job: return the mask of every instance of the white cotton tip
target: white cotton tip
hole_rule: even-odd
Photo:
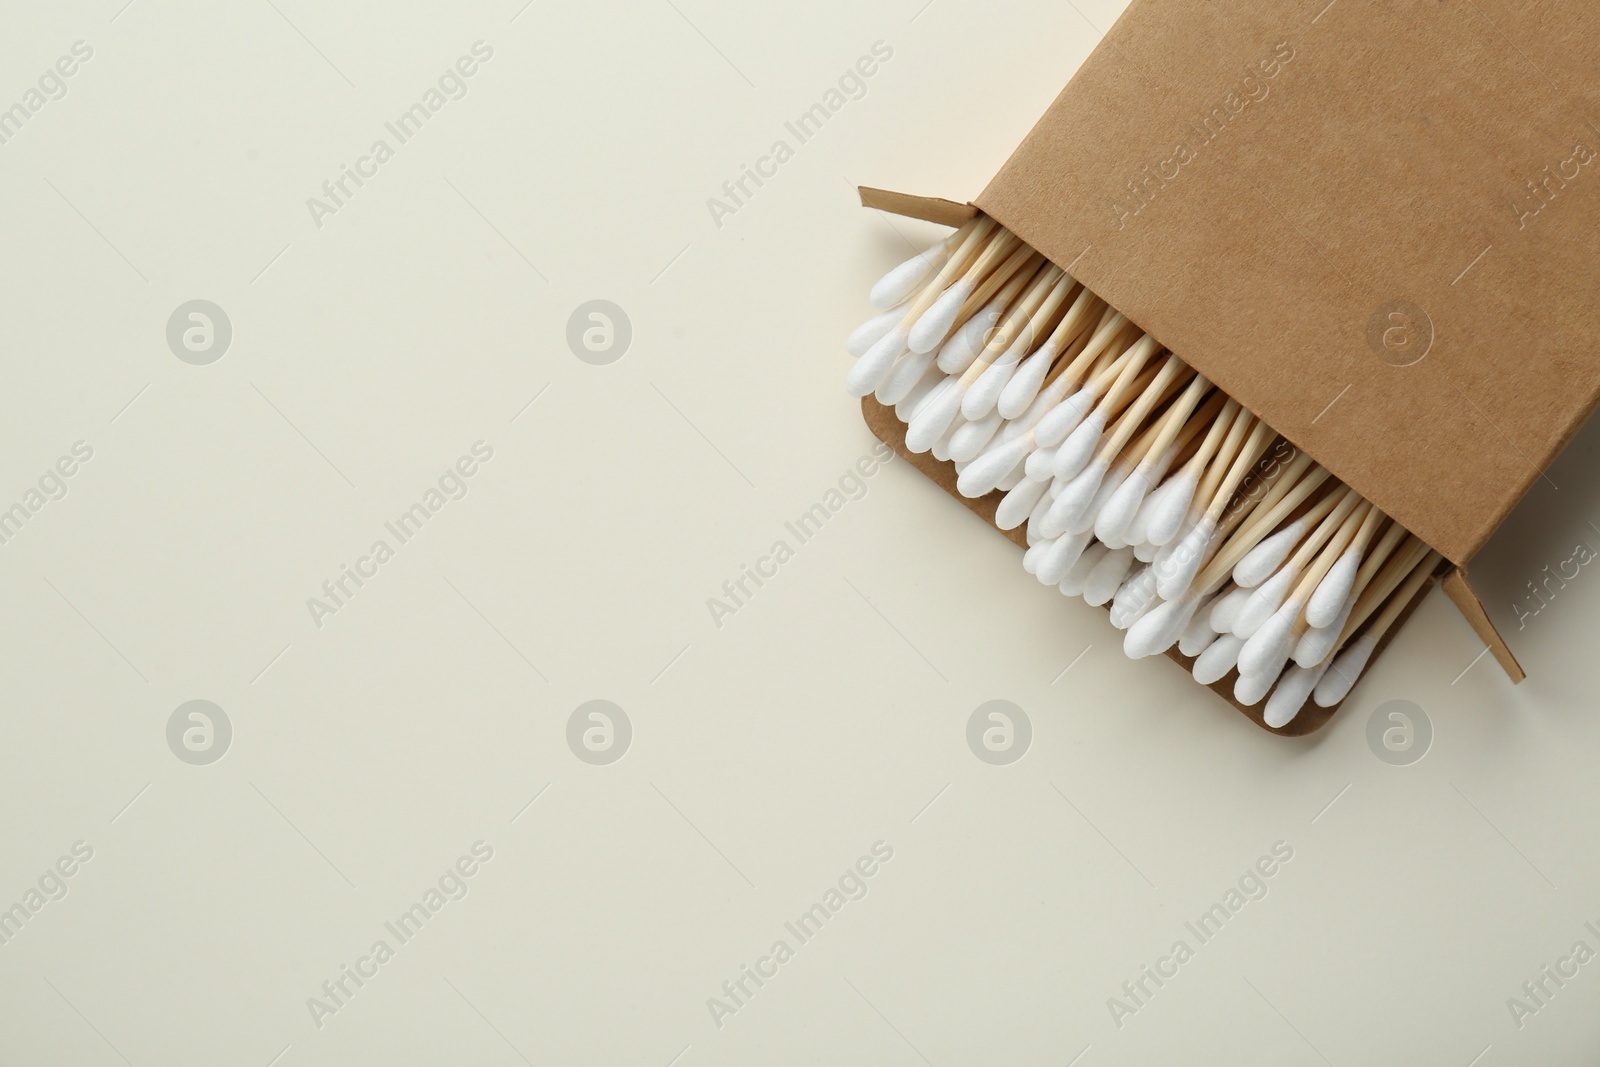
[[[1134,517],[1130,522],[1124,534],[1125,538],[1135,545],[1149,544],[1152,550],[1159,547],[1149,540],[1148,529],[1148,510],[1146,506],[1149,500],[1149,494],[1147,494]]]
[[[1351,596],[1347,598],[1340,612],[1330,624],[1324,627],[1307,629],[1296,645],[1291,658],[1301,667],[1309,667],[1326,662],[1354,606],[1355,598]]]
[[[930,368],[904,398],[894,405],[896,415],[902,423],[909,423],[921,407],[923,402],[939,385],[947,380],[946,376],[935,368]]]
[[[1132,573],[1113,598],[1110,614],[1111,624],[1119,629],[1126,629],[1161,602],[1155,591],[1155,576],[1150,567],[1146,566]]]
[[[876,388],[875,395],[880,403],[892,406],[898,405],[923,379],[930,369],[933,361],[931,354],[908,353],[899,359],[883,382]]]
[[[1030,541],[1042,538],[1043,517],[1047,512],[1052,500],[1048,492],[1049,486],[1053,483],[1045,482],[1047,492],[1042,494],[1029,515],[1027,525],[1027,534]]]
[[[1192,670],[1193,677],[1202,684],[1210,685],[1222,680],[1236,665],[1238,656],[1244,640],[1232,634],[1222,634],[1198,656]]]
[[[911,414],[913,419],[920,415],[945,392],[958,387],[959,383],[958,378],[941,375],[934,385],[912,409]],[[911,419],[906,420],[909,427]]]
[[[1086,528],[1094,529],[1098,524],[1098,516],[1129,476],[1129,468],[1121,463],[1111,467],[1103,478],[1088,512]],[[1113,535],[1100,539],[1113,548],[1126,547],[1128,543],[1125,538]]]
[[[995,523],[1001,530],[1012,530],[1023,524],[1028,518],[1033,509],[1048,488],[1048,483],[1024,478],[1008,491],[998,506],[995,517]]]
[[[1343,700],[1363,672],[1376,647],[1376,638],[1370,635],[1364,635],[1349,645],[1334,658],[1327,672],[1315,687],[1313,698],[1319,707],[1330,707]]]
[[[1341,610],[1352,588],[1362,560],[1362,552],[1352,549],[1342,554],[1318,584],[1306,603],[1306,619],[1309,626],[1320,627],[1329,625]]]
[[[1059,583],[1059,591],[1066,595],[1078,596],[1083,594],[1085,584],[1095,568],[1108,553],[1108,549],[1102,544],[1091,542]]]
[[[1179,474],[1169,479],[1149,495],[1141,509],[1141,518],[1145,524],[1144,532],[1147,539],[1158,546],[1164,546],[1172,542],[1183,525],[1197,489],[1197,477],[1190,474]]]
[[[1026,468],[1028,477],[1048,482],[1054,478],[1053,469],[1053,463],[1056,449],[1040,447],[1028,455]]]
[[[908,424],[906,439],[907,448],[914,453],[927,452],[948,428],[959,412],[961,392],[959,380],[951,378],[945,380],[948,384],[936,390]]]
[[[934,443],[928,451],[937,459],[947,462],[950,458],[949,449],[955,434],[966,422],[958,415],[940,437]]]
[[[1138,659],[1166,651],[1176,642],[1192,618],[1198,605],[1198,598],[1186,597],[1179,600],[1167,600],[1152,609],[1128,628],[1124,641],[1124,652],[1129,658]]]
[[[852,396],[863,397],[872,392],[886,380],[896,362],[906,350],[907,330],[897,326],[881,338],[852,366],[846,381],[847,392]]]
[[[935,351],[945,341],[962,306],[972,293],[974,285],[962,278],[946,289],[916,321],[911,328],[908,340],[909,347],[916,352]]]
[[[963,399],[963,411],[969,419],[981,418],[995,410],[1000,394],[1014,372],[1020,355],[1017,351],[1017,346],[1013,346],[978,376],[968,389]]]
[[[1030,575],[1036,574],[1040,556],[1052,542],[1044,541],[1039,541],[1030,545],[1023,555],[1023,569]]]
[[[1257,628],[1245,642],[1239,657],[1239,668],[1242,673],[1276,675],[1282,671],[1295,641],[1293,625],[1299,614],[1300,605],[1290,600]]]
[[[1065,484],[1056,499],[1047,517],[1047,525],[1057,525],[1069,532],[1079,532],[1089,530],[1092,526],[1092,517],[1089,513],[1108,466],[1105,460],[1097,459],[1085,469]]]
[[[1191,585],[1204,562],[1206,554],[1215,531],[1215,523],[1209,520],[1202,520],[1165,552],[1165,558],[1159,553],[1154,565],[1157,575],[1157,589],[1165,599],[1174,599],[1182,595]]]
[[[1056,476],[1065,480],[1072,479],[1085,468],[1094,455],[1105,428],[1105,415],[1098,409],[1085,418],[1067,437],[1057,450],[1053,466]]]
[[[1002,492],[1008,492],[1026,479],[1020,463],[1019,464],[996,484],[996,489]]]
[[[1024,459],[1029,447],[1028,438],[1022,438],[987,450],[975,458],[958,479],[957,487],[961,495],[970,498],[980,497],[993,490],[1006,475]]]
[[[869,299],[873,307],[882,309],[890,308],[905,301],[919,289],[948,257],[948,246],[941,243],[900,263],[885,274],[872,286]]]
[[[1245,674],[1241,673],[1236,680],[1233,691],[1234,698],[1241,704],[1248,707],[1260,703],[1268,694],[1277,678],[1277,674]]]
[[[1087,547],[1091,540],[1088,535],[1063,535],[1055,540],[1050,547],[1041,557],[1039,568],[1035,575],[1038,580],[1047,585],[1058,585]]]
[[[1141,466],[1120,483],[1098,510],[1095,521],[1096,536],[1105,541],[1125,538],[1150,488],[1146,470]]]
[[[1234,621],[1233,632],[1247,639],[1281,607],[1299,573],[1285,568],[1254,588]]]
[[[990,332],[998,324],[1004,308],[992,303],[983,308],[964,324],[940,347],[937,359],[938,366],[948,373],[961,374],[970,366],[987,342]]]
[[[1274,688],[1264,710],[1263,720],[1268,727],[1275,729],[1281,728],[1294,719],[1326,672],[1326,666],[1318,666],[1311,668],[1296,666],[1283,674]]]
[[[1063,443],[1094,407],[1097,396],[1093,390],[1087,388],[1078,391],[1054,406],[1041,417],[1035,428],[1035,437],[1043,445],[1054,447]]]
[[[1057,353],[1057,346],[1048,340],[1044,345],[1022,362],[1003,389],[998,400],[998,408],[1004,418],[1013,419],[1024,413],[1037,396]]]
[[[1047,390],[1035,399],[1023,414],[1007,422],[1002,432],[1006,437],[1018,436],[1032,431],[1040,421],[1059,401]]]
[[[1232,632],[1233,624],[1244,605],[1251,595],[1251,589],[1235,588],[1214,600],[1208,620],[1210,627],[1219,634]]]
[[[1206,611],[1203,606],[1185,629],[1178,642],[1178,650],[1186,656],[1195,657],[1199,655],[1213,644],[1219,635],[1209,624]]]
[[[892,330],[904,317],[907,310],[903,305],[883,312],[868,319],[851,332],[846,342],[846,350],[853,357],[858,358],[866,353],[875,343]]]
[[[1143,562],[1152,562],[1160,547],[1149,541],[1138,541],[1134,546],[1136,558]]]
[[[1085,602],[1093,606],[1101,606],[1111,601],[1127,575],[1134,561],[1131,549],[1123,548],[1112,550],[1108,549],[1088,576],[1083,587],[1082,594]]]
[[[963,424],[952,437],[950,448],[951,459],[965,463],[977,457],[985,448],[998,430],[1003,421],[997,412],[993,412],[988,416],[976,421],[969,421]]]
[[[1252,588],[1267,580],[1284,562],[1306,533],[1304,520],[1299,520],[1265,538],[1251,549],[1236,566],[1233,573],[1234,582],[1241,587]]]

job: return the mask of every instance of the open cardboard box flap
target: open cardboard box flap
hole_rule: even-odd
[[[1513,682],[1521,682],[1526,675],[1492,623],[1467,579],[1464,566],[1454,563],[1440,584]],[[863,206],[947,226],[957,227],[977,213],[975,206],[941,198],[920,196],[863,186],[858,191]],[[887,409],[880,410],[869,399],[863,404],[869,423],[876,434],[896,447],[927,475],[960,500],[954,486],[954,475],[942,470],[943,465],[929,457],[913,456],[903,449],[903,431]],[[980,501],[962,501],[992,524],[995,502],[987,499]],[[1317,728],[1326,719],[1325,715],[1299,717],[1290,724],[1299,732]],[[1259,719],[1259,709],[1240,706],[1224,688],[1213,687],[1228,701],[1253,718]],[[1314,450],[1307,449],[1314,458],[1321,459]],[[1020,530],[1008,535],[1016,540]]]

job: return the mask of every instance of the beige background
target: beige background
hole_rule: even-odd
[[[820,3],[773,6],[669,0],[602,6],[547,0],[433,5],[115,0],[84,5],[6,5],[0,107],[16,101],[79,39],[94,55],[0,150],[5,229],[0,508],[11,506],[80,439],[94,454],[0,551],[8,629],[0,909],[19,902],[78,840],[94,854],[0,951],[0,1062],[22,1064],[708,1064],[1585,1063],[1600,1036],[1600,966],[1587,966],[1519,1030],[1505,1002],[1600,923],[1592,637],[1600,586],[1585,568],[1519,629],[1515,600],[1582,542],[1600,547],[1595,433],[1582,436],[1488,552],[1476,575],[1532,679],[1514,690],[1437,593],[1325,732],[1299,743],[1267,736],[1164,661],[1126,662],[1103,614],[1036,585],[1011,546],[900,462],[886,467],[733,616],[714,626],[706,605],[869,450],[840,347],[874,277],[938,231],[856,208],[852,182],[965,198],[978,191],[1120,11],[1120,4]],[[479,39],[493,59],[319,229],[305,205]],[[1280,840],[1295,858],[1120,1029],[1106,1005]],[[894,850],[867,886],[720,1028],[706,1005],[879,840]],[[305,605],[480,440],[494,457],[320,629]],[[866,86],[719,228],[706,204],[880,40],[894,51]],[[964,739],[974,707],[1014,700],[1032,720],[1032,747],[1009,767],[980,763]],[[1421,762],[1391,767],[1368,749],[1367,719],[1392,699],[1420,706],[1436,733]],[[634,334],[620,361],[594,367],[567,349],[567,317],[591,298],[619,304]],[[568,717],[592,698],[620,704],[634,731],[623,759],[593,767],[567,747]],[[168,350],[166,320],[193,298],[224,308],[234,336],[221,360],[196,367]],[[222,759],[195,767],[167,747],[168,717],[193,698],[223,707],[234,733]],[[494,854],[406,945],[384,930],[480,840]],[[399,947],[320,1028],[306,1002],[382,937]]]

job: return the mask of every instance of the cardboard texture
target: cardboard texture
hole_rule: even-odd
[[[1268,423],[1459,566],[1469,561],[1600,401],[1593,298],[1600,289],[1600,260],[1588,239],[1600,225],[1600,95],[1593,73],[1600,58],[1600,6],[1582,1],[1444,3],[1437,0],[1177,3],[1135,0],[975,203],[1074,275]]]
[[[995,513],[1005,494],[997,490],[975,500],[961,496],[956,487],[958,475],[952,462],[938,460],[929,453],[913,453],[905,445],[905,425],[899,421],[892,408],[881,404],[870,395],[862,399],[863,416],[870,430],[899,455],[1021,549],[1026,549],[1025,531],[1020,528],[1005,532],[995,525]],[[1281,736],[1302,736],[1313,732],[1325,725],[1343,703],[1324,708],[1308,700],[1297,715],[1283,727],[1275,728],[1266,725],[1263,718],[1265,700],[1254,706],[1243,705],[1234,698],[1232,690],[1238,676],[1235,669],[1222,679],[1206,687],[1263,729]],[[1375,662],[1431,588],[1430,582],[1414,598],[1376,647],[1371,662]],[[1195,659],[1184,655],[1174,647],[1166,651],[1167,658],[1177,663],[1187,672],[1192,670]]]

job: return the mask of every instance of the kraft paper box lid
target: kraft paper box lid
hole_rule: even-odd
[[[1600,292],[1600,80],[1600,7],[1591,0],[1435,0],[1264,2],[1260,0],[1135,0],[975,203],[1056,262],[1458,566],[1465,566],[1585,420],[1600,398],[1595,301]]]

